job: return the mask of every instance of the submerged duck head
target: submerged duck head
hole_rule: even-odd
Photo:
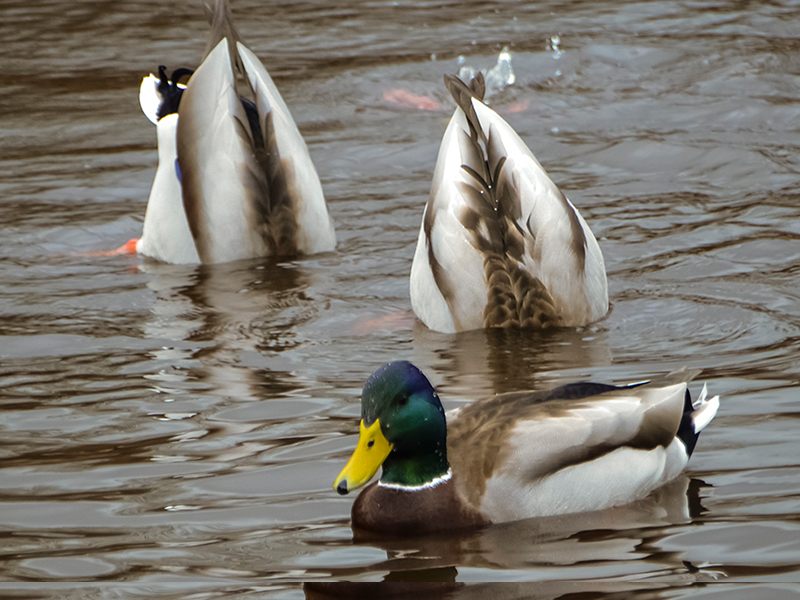
[[[446,421],[443,407],[433,387],[423,373],[414,365],[404,360],[384,365],[371,375],[363,389],[359,440],[352,456],[332,486],[341,495],[365,485],[377,471],[379,467],[384,466],[379,484],[407,488],[423,486],[446,474],[449,468],[446,450]]]

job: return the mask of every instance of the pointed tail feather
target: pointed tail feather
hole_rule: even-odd
[[[692,416],[693,426],[695,433],[699,434],[710,422],[715,416],[719,408],[719,396],[716,396],[706,401],[707,391],[707,386],[705,383],[703,389],[697,399],[692,405],[693,409]]]
[[[696,445],[700,432],[709,424],[716,414],[719,408],[719,395],[707,400],[707,387],[704,383],[703,389],[695,401],[693,403],[688,389],[686,390],[684,413],[678,430],[677,437],[684,443],[688,457],[692,454]]]
[[[211,26],[211,30],[203,56],[205,59],[223,38],[227,38],[230,52],[231,58],[237,68],[240,68],[238,57],[236,50],[236,43],[240,38],[232,20],[229,1],[227,0],[215,0],[214,5],[205,4],[204,7],[207,17]]]

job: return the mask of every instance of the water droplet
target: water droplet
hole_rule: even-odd
[[[514,71],[511,62],[511,55],[507,47],[504,47],[498,57],[496,65],[486,73],[486,96],[490,96],[493,92],[503,90],[506,86],[514,84],[516,79]]]
[[[559,59],[563,54],[559,47],[560,43],[560,35],[552,35],[549,40],[549,49],[551,49],[553,53],[553,59]]]

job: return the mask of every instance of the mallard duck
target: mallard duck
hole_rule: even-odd
[[[424,374],[411,363],[402,361],[386,364],[370,376],[363,389],[359,440],[354,454],[332,485],[341,495],[365,485],[382,465],[381,478],[361,492],[352,506],[352,527],[384,534],[404,535],[481,526],[529,518],[598,510],[639,500],[683,471],[702,430],[716,414],[720,398],[706,399],[706,387],[693,404],[686,384],[700,371],[680,371],[652,381],[621,386],[593,383],[568,384],[549,391],[505,393],[469,404],[446,415],[436,392]]]
[[[479,72],[469,86],[454,76],[445,75],[445,84],[458,105],[443,136],[413,260],[410,281],[410,296],[414,313],[431,329],[447,333],[492,327],[527,327],[538,328],[583,326],[600,319],[608,312],[608,294],[604,261],[599,245],[580,213],[557,187],[522,140],[504,119],[482,102],[485,85]]]
[[[253,257],[310,254],[334,249],[335,236],[320,182],[306,146],[280,94],[260,61],[240,40],[233,25],[227,0],[217,0],[212,12],[212,29],[204,60],[197,70],[179,69],[170,74],[161,66],[158,74],[145,77],[140,88],[140,104],[147,117],[157,125],[159,163],[148,202],[142,237],[135,245],[138,252],[170,263],[218,263]]]

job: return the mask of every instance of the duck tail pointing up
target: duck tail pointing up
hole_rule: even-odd
[[[457,104],[460,106],[469,102],[469,98],[474,97],[480,101],[484,100],[486,86],[483,73],[479,72],[467,83],[463,82],[458,76],[446,74],[444,76],[445,85],[450,92]]]
[[[717,413],[719,406],[719,395],[707,400],[707,387],[705,384],[702,390],[696,401],[692,402],[688,388],[686,392],[684,412],[679,428],[677,436],[684,443],[688,457],[692,454],[698,439],[700,433],[711,421]]]
[[[482,102],[485,91],[485,82],[482,74],[478,73],[471,81],[469,86],[456,76],[445,74],[444,79],[445,85],[460,109],[464,112],[469,126],[471,139],[477,145],[478,141],[483,142],[484,147],[487,143],[486,133],[483,129],[472,104],[472,99],[474,98]]]
[[[239,55],[236,51],[236,42],[241,41],[232,20],[229,0],[216,0],[211,4],[205,4],[204,9],[208,20],[211,25],[211,32],[203,55],[204,60],[223,38],[227,38],[232,57]]]

